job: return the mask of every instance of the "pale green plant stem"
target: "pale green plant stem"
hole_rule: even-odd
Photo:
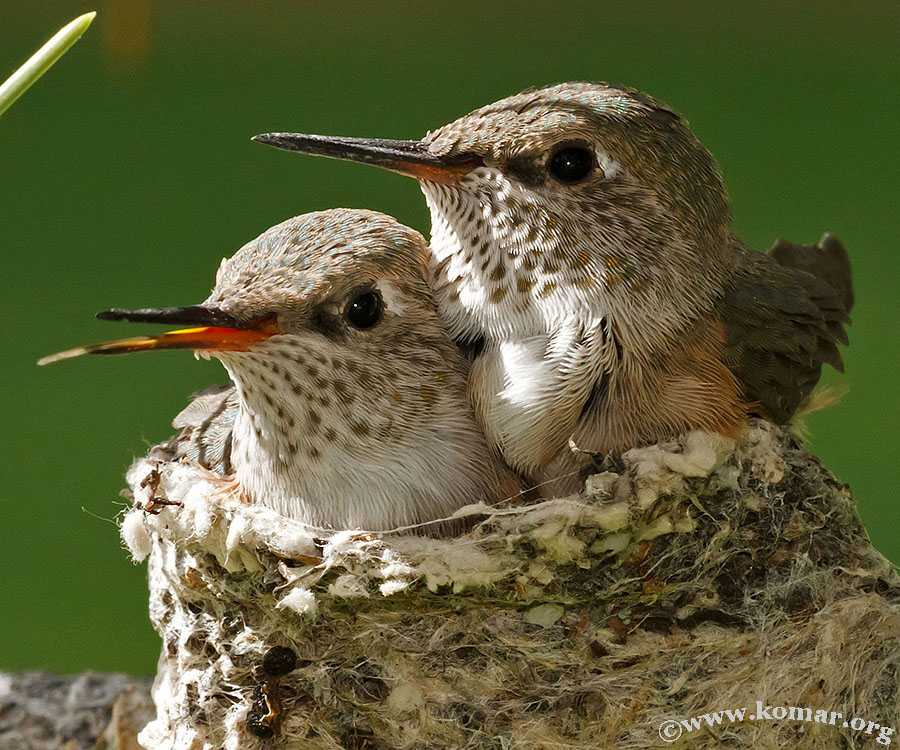
[[[89,12],[78,17],[62,28],[0,86],[0,115],[50,68],[81,36],[95,18],[97,12]]]

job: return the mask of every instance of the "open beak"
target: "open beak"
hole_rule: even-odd
[[[192,325],[193,327],[172,331],[159,335],[128,338],[71,349],[44,357],[37,362],[42,365],[87,354],[117,354],[164,349],[182,349],[224,351],[246,351],[253,344],[267,339],[281,332],[273,314],[244,325],[227,312],[202,306],[127,310],[115,309],[98,313],[96,317],[100,319]]]
[[[447,156],[437,156],[429,152],[427,146],[420,141],[373,139],[312,135],[292,133],[269,133],[253,136],[252,140],[286,150],[369,164],[421,180],[442,183],[453,183],[484,163],[480,157],[470,154]]]

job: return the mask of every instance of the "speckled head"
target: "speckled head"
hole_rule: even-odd
[[[489,450],[466,399],[467,364],[438,317],[428,283],[427,246],[420,234],[379,213],[338,209],[296,217],[270,229],[221,264],[213,292],[200,306],[159,311],[118,312],[108,317],[175,321],[179,310],[217,325],[149,338],[157,344],[137,348],[173,348],[166,336],[187,337],[189,345],[222,360],[236,388],[206,424],[194,424],[197,431],[227,428],[231,466],[242,492],[250,499],[321,527],[383,529],[441,518],[469,502],[495,502],[517,492],[518,482]],[[116,352],[115,343],[73,352],[77,353]]]
[[[572,82],[523,92],[478,109],[429,134],[423,141],[430,153],[445,159],[457,159],[462,155],[478,155],[484,163],[534,188],[544,186],[550,195],[568,187],[569,195],[615,188],[617,181],[633,183],[675,213],[689,213],[719,229],[731,220],[719,172],[709,152],[695,138],[684,119],[663,103],[635,89],[603,83]],[[588,150],[590,159],[572,164],[579,154],[553,159],[573,148]],[[595,198],[603,198],[602,191],[597,192]]]
[[[680,116],[658,101],[633,89],[601,83],[566,83],[521,93],[477,110],[433,132],[420,141],[389,141],[278,134],[257,136],[258,140],[288,149],[372,163],[419,178],[431,211],[433,251],[441,312],[455,335],[526,336],[545,332],[561,314],[608,315],[640,328],[649,314],[674,325],[708,306],[716,288],[716,264],[723,257],[730,230],[730,211],[717,166]]]

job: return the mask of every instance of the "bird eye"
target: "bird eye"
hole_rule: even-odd
[[[378,324],[382,318],[384,310],[384,304],[381,295],[376,291],[364,291],[351,298],[344,310],[344,316],[350,324],[359,329],[368,329]]]
[[[565,146],[551,156],[548,166],[550,173],[560,182],[572,184],[583,179],[593,170],[595,163],[593,151],[582,146]]]

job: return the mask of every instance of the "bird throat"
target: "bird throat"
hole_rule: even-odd
[[[652,354],[681,330],[689,330],[712,306],[720,285],[701,254],[670,220],[666,209],[646,191],[620,187],[619,201],[626,200],[638,219],[624,220],[620,204],[589,202],[574,207],[550,191],[527,186],[491,167],[480,167],[453,186],[420,181],[432,217],[431,249],[435,292],[441,316],[457,340],[520,340],[554,333],[568,321],[606,321],[617,329],[621,345]]]
[[[442,393],[426,394],[418,381],[373,383],[370,376],[365,386],[351,376],[373,363],[344,351],[339,356],[318,349],[304,338],[284,335],[267,340],[249,352],[222,352],[217,354],[232,377],[240,403],[234,426],[231,460],[237,480],[250,499],[316,527],[379,530],[403,527],[451,515],[461,505],[491,496],[488,485],[496,485],[503,472],[482,459],[487,450],[471,413],[457,408],[464,400],[464,379],[447,384],[447,403]],[[411,409],[413,398],[427,399],[423,407],[409,415],[399,410],[397,397]],[[403,373],[402,362],[397,365],[397,373]]]
[[[624,222],[612,206],[599,207],[590,222],[546,197],[491,168],[478,168],[458,186],[421,183],[432,215],[432,248],[438,309],[453,334],[462,340],[484,340],[484,346],[473,367],[469,386],[483,429],[511,466],[533,481],[547,478],[537,467],[571,468],[576,464],[547,455],[548,445],[565,454],[569,439],[580,436],[579,446],[589,451],[616,450],[653,441],[671,426],[698,425],[726,433],[745,416],[731,377],[716,358],[721,345],[708,319],[719,281],[706,275],[694,250],[659,218],[664,210],[645,193],[634,198],[644,222]],[[663,392],[679,392],[679,404],[666,404],[667,420],[656,419],[654,401]],[[695,357],[689,344],[698,336],[710,346]],[[603,434],[589,428],[598,421],[595,410],[607,418]],[[668,377],[678,386],[665,386]]]
[[[604,270],[593,266],[587,253],[580,256],[566,247],[560,230],[561,218],[551,209],[537,205],[519,185],[491,168],[480,168],[466,177],[468,185],[464,188],[421,182],[432,217],[431,247],[434,261],[436,293],[442,316],[454,336],[461,338],[489,335],[497,338],[520,337],[547,330],[547,316],[557,309],[564,309],[580,284],[603,284]]]

